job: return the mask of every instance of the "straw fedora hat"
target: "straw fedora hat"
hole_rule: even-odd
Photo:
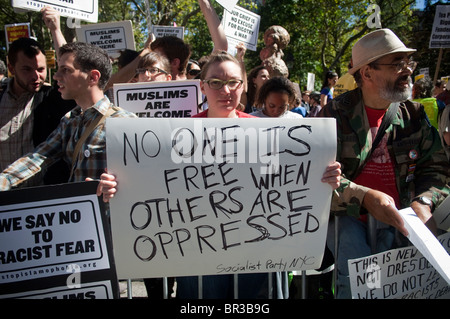
[[[368,64],[386,55],[399,52],[411,53],[416,51],[416,49],[407,48],[401,40],[389,29],[378,29],[367,34],[357,41],[352,49],[352,67],[348,72],[352,75],[363,66]]]

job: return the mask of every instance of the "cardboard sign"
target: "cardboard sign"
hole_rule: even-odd
[[[450,5],[437,5],[433,24],[432,33],[430,37],[429,48],[450,48]]]
[[[72,0],[68,1],[54,0],[11,0],[12,7],[16,9],[22,10],[33,11],[39,11],[46,6],[50,6],[59,12],[61,16],[73,18],[83,20],[90,22],[96,23],[98,19],[98,0]]]
[[[103,23],[84,25],[76,29],[77,39],[81,42],[85,42],[93,44],[107,51],[111,57],[115,58],[119,57],[121,51],[126,49],[135,50],[135,43],[131,21],[119,21],[121,22]]]
[[[432,265],[420,252],[417,248],[412,246],[403,248],[390,250],[385,252],[361,258],[348,261],[351,287],[352,293],[352,297],[356,299],[446,299],[450,298],[450,286],[446,281]],[[438,238],[445,250],[450,253],[450,233],[446,233]]]
[[[336,149],[335,119],[284,119],[274,118],[234,119],[200,118],[174,119],[113,119],[106,121],[108,171],[117,177],[118,191],[110,203],[114,253],[119,278],[142,278],[174,276],[248,273],[316,269],[320,266],[324,252],[332,190],[330,186],[320,181],[327,166],[334,161]]]
[[[226,10],[230,12],[233,10],[236,5],[238,1],[239,0],[217,0],[217,4],[218,3]]]
[[[181,39],[184,39],[184,27],[166,26],[154,26],[153,24],[152,29],[152,33],[156,36],[154,37],[158,38],[166,36],[173,36],[177,37]]]
[[[7,50],[9,50],[9,45],[14,41],[20,38],[25,37],[27,38],[30,37],[30,23],[19,23],[15,24],[6,24],[5,27],[5,31],[7,46]]]
[[[197,114],[197,107],[201,102],[202,97],[199,80],[188,80],[184,81],[177,81],[145,82],[134,83],[114,84],[113,88],[115,104],[128,111],[133,112],[139,117],[173,118],[180,117],[190,117]]]
[[[252,12],[238,6],[235,6],[231,12],[224,10],[222,22],[225,32],[227,38],[229,43],[229,47],[235,48],[234,47],[241,42],[250,50],[255,51],[257,50],[257,44],[260,21],[260,16]]]
[[[98,182],[86,182],[43,187],[29,188],[0,193],[0,298],[21,298],[51,296],[55,298],[70,298],[75,295],[87,299],[98,298],[113,298],[117,291],[117,279],[111,252],[110,234],[107,221],[101,209],[102,205],[95,193]],[[93,284],[101,286],[100,290],[96,292],[87,287]]]

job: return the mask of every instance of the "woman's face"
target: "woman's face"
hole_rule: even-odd
[[[287,111],[289,107],[289,96],[287,93],[283,92],[270,92],[265,100],[263,112],[266,115],[270,117],[279,117]]]
[[[255,84],[257,89],[259,89],[266,81],[270,79],[269,73],[267,69],[261,69],[258,73],[256,77],[253,79],[253,83]]]
[[[199,74],[201,70],[199,66],[197,64],[193,63],[192,62],[190,69],[187,73],[186,77],[188,78],[186,79],[195,79],[195,77]]]
[[[329,79],[328,80],[329,85],[330,87],[334,87],[336,84],[338,80],[338,76],[335,76]]]
[[[138,82],[142,82],[161,81],[170,81],[171,79],[171,75],[163,71],[160,64],[158,63],[153,64],[153,65],[142,68],[143,69],[147,70],[138,74]]]
[[[240,66],[231,61],[213,63],[208,69],[203,81],[201,81],[201,87],[202,93],[206,95],[208,103],[208,116],[213,117],[235,117],[235,108],[239,105],[243,89],[243,85],[238,85],[235,89],[231,89],[227,84],[223,85],[220,89],[211,88],[207,81],[216,79],[217,80],[224,81],[235,80],[242,81],[242,74]]]

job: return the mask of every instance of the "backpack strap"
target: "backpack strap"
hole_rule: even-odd
[[[72,158],[72,171],[71,176],[73,175],[74,167],[75,163],[81,148],[88,136],[93,132],[95,128],[102,124],[104,121],[114,113],[119,110],[119,108],[112,106],[114,107],[110,107],[104,115],[98,117],[93,121],[91,123],[86,129],[78,141],[75,147]]]

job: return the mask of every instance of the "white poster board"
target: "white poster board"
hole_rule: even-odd
[[[115,105],[134,113],[139,117],[154,117],[161,118],[190,117],[197,114],[197,106],[201,103],[202,95],[200,87],[200,80],[186,80],[182,81],[162,81],[115,84],[113,86]]]
[[[436,8],[434,20],[433,24],[432,33],[430,37],[429,48],[433,49],[438,48],[450,48],[450,34],[449,30],[450,22],[450,5],[437,5]]]
[[[61,16],[74,18],[94,23],[98,22],[98,0],[73,0],[69,1],[53,0],[11,0],[12,7],[16,9],[31,11],[40,11],[43,7],[48,6],[52,7],[59,12]]]
[[[385,252],[357,259],[348,260],[352,297],[355,299],[450,299],[450,287],[446,280],[441,277],[439,273],[423,255],[413,246],[390,250]],[[445,250],[450,253],[450,233],[446,233],[438,238]]]
[[[315,91],[314,90],[315,82],[315,74],[313,73],[309,73],[308,71],[307,78],[307,90],[311,92]]]
[[[127,49],[135,50],[135,43],[132,25],[132,21],[126,20],[128,21],[123,21],[107,23],[102,23],[85,25],[81,25],[80,28],[76,28],[77,41],[84,42],[93,44],[107,51],[111,57],[116,58],[120,55],[120,51]]]
[[[158,38],[166,36],[174,36],[179,38],[183,40],[184,38],[184,27],[166,26],[152,25],[152,33],[154,34],[155,38]]]
[[[224,10],[222,22],[228,42],[228,48],[234,48],[238,44],[242,42],[248,50],[257,51],[257,44],[260,22],[260,16],[250,11],[236,5],[231,12]]]
[[[231,12],[237,4],[238,0],[217,0],[217,4],[218,3],[226,10]]]
[[[281,119],[277,118],[229,119],[198,118],[176,119],[106,119],[108,171],[117,177],[118,191],[110,203],[114,255],[119,278],[141,278],[194,275],[248,273],[316,269],[320,267],[324,252],[332,190],[330,185],[320,182],[327,165],[334,161],[336,149],[335,119]]]

